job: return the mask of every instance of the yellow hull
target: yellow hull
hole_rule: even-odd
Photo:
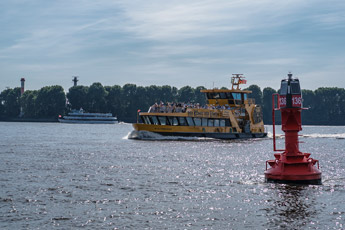
[[[133,124],[134,129],[137,131],[144,131],[156,133],[167,136],[177,136],[200,137],[207,137],[221,139],[228,139],[249,138],[258,138],[265,137],[268,133],[241,133],[233,132],[232,127],[199,127],[193,126],[195,127],[183,126],[152,125],[146,124],[140,124],[136,123],[138,124]]]
[[[157,132],[162,133],[160,132],[167,133],[176,133],[174,132],[183,133],[183,132],[190,133],[198,133],[196,132],[203,133],[211,133],[215,132],[222,133],[227,133],[232,132],[232,128],[230,127],[212,127],[192,126],[183,126],[155,125],[137,123],[133,125],[134,129],[138,131],[142,131]]]

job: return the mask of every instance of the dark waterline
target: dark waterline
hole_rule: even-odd
[[[125,138],[132,129],[129,124],[107,125],[77,125],[53,123],[14,123],[0,122],[0,229],[208,229],[345,229],[345,223],[345,138],[345,127],[309,126],[303,129],[300,150],[312,153],[311,157],[319,160],[322,173],[322,185],[292,185],[264,183],[265,160],[273,159],[272,138],[247,140],[223,141],[204,139],[189,139],[182,142],[172,138],[159,141],[140,141],[130,140]],[[281,135],[277,144],[283,146],[283,139]]]

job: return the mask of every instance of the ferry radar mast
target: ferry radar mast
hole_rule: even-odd
[[[231,74],[233,75],[231,80],[232,86],[232,90],[238,90],[242,89],[240,88],[240,84],[245,84],[248,82],[244,79],[246,78],[242,75],[244,74]]]

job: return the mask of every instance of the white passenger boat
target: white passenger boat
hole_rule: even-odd
[[[117,118],[113,117],[111,113],[88,113],[83,111],[85,110],[81,109],[79,110],[71,110],[73,111],[67,114],[69,115],[63,116],[63,118],[60,114],[58,119],[60,123],[69,123],[90,124],[113,124],[118,123]]]

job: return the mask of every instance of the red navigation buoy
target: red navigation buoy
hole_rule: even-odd
[[[272,94],[272,108],[273,130],[273,150],[281,153],[274,153],[275,159],[266,161],[266,167],[265,176],[266,182],[288,183],[309,184],[321,184],[321,173],[319,170],[319,161],[310,157],[311,153],[302,153],[299,149],[298,132],[302,130],[301,116],[302,106],[302,97],[299,80],[295,78],[292,78],[292,73],[288,74],[288,79],[283,79],[281,82],[280,94]],[[276,149],[275,130],[275,111],[281,110],[282,131],[283,130],[285,134],[285,149],[283,150]],[[271,167],[267,170],[267,163]],[[277,103],[275,103],[275,98],[277,98]]]

